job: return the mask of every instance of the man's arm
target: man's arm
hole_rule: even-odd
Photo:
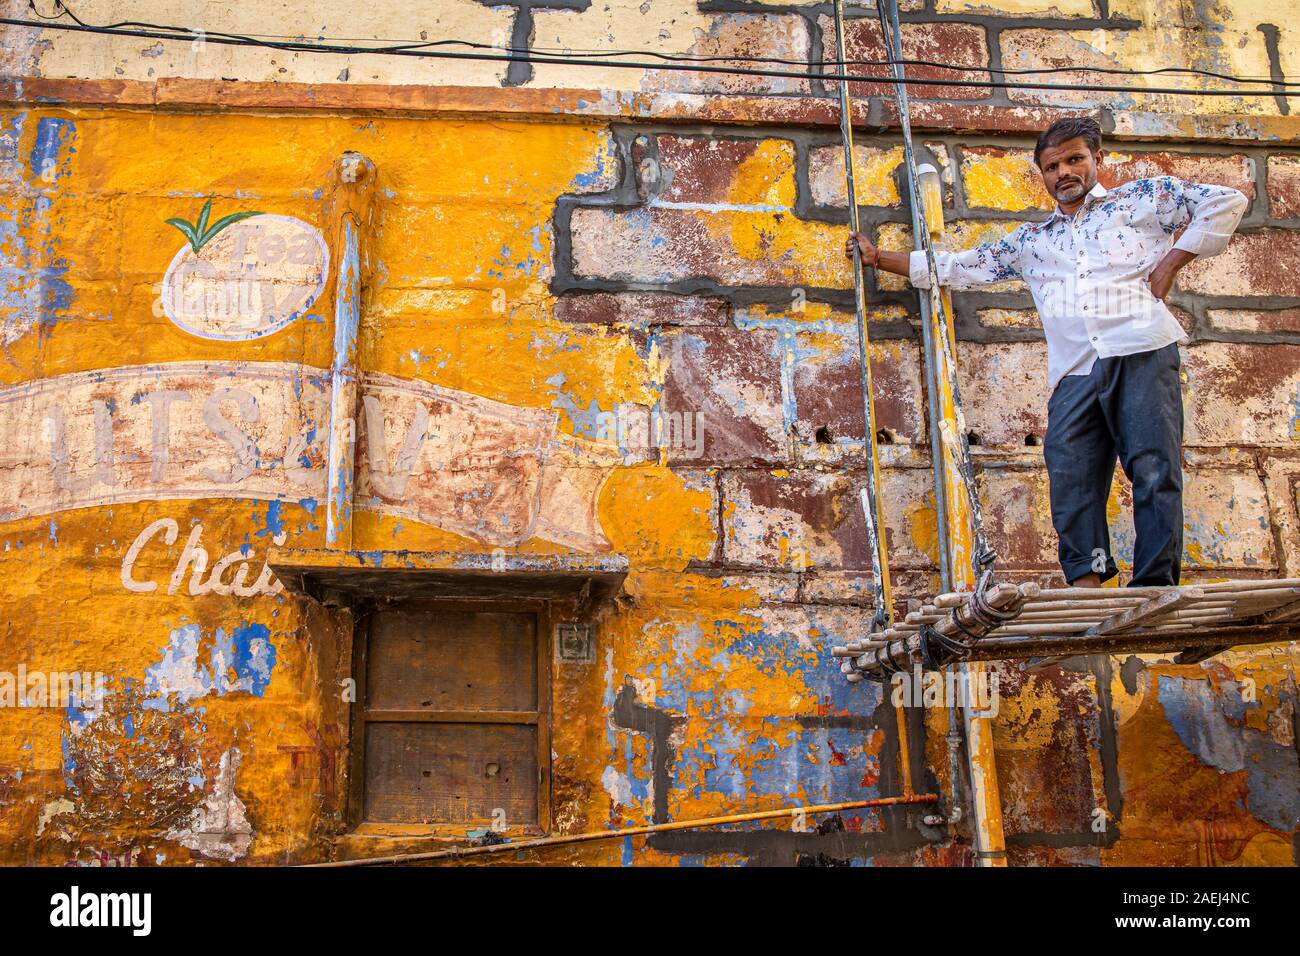
[[[935,251],[935,260],[940,284],[955,289],[967,289],[1019,278],[1020,240],[1022,226],[1001,240],[958,253]],[[845,248],[846,255],[852,258],[855,241],[861,253],[865,265],[906,277],[918,288],[927,288],[931,285],[924,251],[906,253],[878,249],[863,233],[851,233]]]
[[[1147,277],[1154,295],[1163,301],[1169,294],[1178,272],[1188,263],[1199,256],[1214,256],[1224,250],[1245,213],[1250,201],[1241,191],[1232,188],[1209,184],[1188,183],[1172,177],[1162,177],[1157,180],[1156,202],[1157,216],[1167,234],[1184,228],[1183,234]]]

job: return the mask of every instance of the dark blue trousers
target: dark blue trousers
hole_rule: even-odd
[[[1052,519],[1058,536],[1060,561],[1067,583],[1095,571],[1104,582],[1117,574],[1117,567],[1111,553],[1106,508],[1117,457],[1132,485],[1136,542],[1131,585],[1166,585],[1179,583],[1183,545],[1182,476],[1181,457],[1183,418],[1177,342],[1156,350],[1129,355],[1098,359],[1089,374],[1062,377],[1049,401],[1044,453],[1049,476]]]

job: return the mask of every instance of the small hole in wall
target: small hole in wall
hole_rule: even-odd
[[[1036,447],[1042,445],[1042,439],[1038,436],[1034,434],[1029,434],[1025,436],[1024,444],[1027,446]]]
[[[876,440],[878,444],[892,444],[896,443],[896,438],[893,432],[887,428],[880,428],[876,435]]]
[[[977,446],[981,444],[981,440],[979,434],[973,431],[969,431],[967,437],[968,446]]]
[[[833,438],[828,426],[822,426],[816,429],[815,436],[815,441],[820,444],[833,444]]]

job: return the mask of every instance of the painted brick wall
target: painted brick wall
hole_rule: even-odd
[[[835,104],[821,82],[631,71],[323,56],[8,31],[0,125],[0,388],[14,436],[0,454],[0,671],[102,671],[108,678],[106,712],[0,707],[0,829],[6,862],[298,862],[327,856],[342,804],[346,714],[334,683],[342,622],[257,578],[270,544],[321,546],[323,372],[331,361],[334,247],[320,287],[289,323],[217,340],[168,317],[168,267],[186,254],[168,216],[260,212],[240,225],[277,266],[298,236],[327,231],[328,170],[344,149],[363,151],[380,170],[374,280],[363,299],[360,361],[377,414],[362,423],[362,484],[376,500],[357,519],[359,549],[619,552],[629,556],[628,598],[602,619],[594,663],[556,665],[553,822],[559,832],[897,793],[895,716],[879,688],[845,685],[828,649],[866,628],[870,580],[860,507],[863,431]],[[1104,183],[1161,173],[1236,186],[1253,201],[1228,253],[1185,270],[1171,300],[1184,324],[1188,578],[1299,575],[1300,128],[1279,99],[1052,94],[934,86],[917,93],[918,147],[942,172],[953,247],[987,241],[1048,208],[1029,159],[1034,131],[1066,107],[1100,114],[1109,137]],[[1081,658],[1028,674],[1004,666],[994,739],[1013,861],[1048,864],[1294,863],[1299,802],[1294,646],[1281,644],[1178,667],[1161,657]],[[917,0],[904,5],[908,52],[954,65],[1185,65],[1262,76],[1296,72],[1298,26],[1274,3]],[[960,374],[990,532],[1006,575],[1053,581],[1056,570],[1041,451],[1046,399],[1044,344],[1027,292],[1014,284],[956,295]],[[483,41],[741,55],[818,56],[827,49],[825,4],[629,3],[520,10],[465,1],[435,4],[417,27],[405,7],[324,5],[324,36],[463,36]],[[933,593],[936,549],[916,299],[901,281],[881,278],[870,317],[889,542],[901,602]],[[905,826],[900,811],[844,816],[845,829],[796,834],[786,826],[681,834],[548,853],[546,863],[969,863],[969,835]],[[861,84],[863,217],[884,244],[909,243],[899,141],[883,91]],[[948,787],[944,711],[926,714],[922,787]],[[405,486],[399,456],[421,409],[466,447],[427,441]],[[96,18],[184,23],[182,4],[96,5]],[[292,9],[267,22],[229,4],[221,28],[298,35]],[[1119,475],[1112,504],[1121,565],[1132,555],[1127,486]],[[873,11],[858,5],[849,32],[856,55],[877,56]],[[230,570],[212,589],[185,561],[189,541]],[[459,494],[451,470],[499,489],[486,505]],[[270,277],[291,290],[311,285],[286,265]]]

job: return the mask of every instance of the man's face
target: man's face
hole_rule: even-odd
[[[1102,151],[1090,152],[1084,137],[1075,137],[1057,145],[1044,148],[1039,158],[1040,171],[1047,191],[1062,205],[1081,200],[1097,183],[1097,173]]]

